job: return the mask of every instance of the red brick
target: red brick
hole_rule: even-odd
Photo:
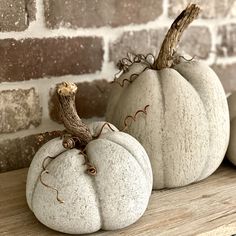
[[[167,29],[160,29],[156,30],[152,30],[130,31],[123,33],[120,38],[119,38],[114,42],[110,44],[110,60],[115,62],[115,63],[122,58],[127,56],[128,51],[129,52],[137,54],[143,54],[152,53],[153,55],[157,55],[159,51],[160,47],[165,35]]]
[[[218,37],[221,38],[221,44],[220,42],[217,46],[217,51],[218,55],[223,56],[235,56],[236,54],[236,24],[231,24],[227,25],[224,25],[218,28]]]
[[[8,90],[0,91],[0,133],[8,133],[29,128],[30,125],[37,126],[41,123],[41,109],[39,101],[39,97],[33,88],[26,90],[21,89],[15,90]]]
[[[85,27],[99,27],[108,25],[113,27],[125,25],[133,23],[136,24],[145,23],[154,20],[161,15],[162,11],[162,0],[149,0],[148,2],[145,0],[101,0],[97,1],[91,0],[76,0],[78,1],[70,0],[44,0],[45,10],[46,25],[50,28],[57,28],[61,26],[66,27],[72,28]]]
[[[78,91],[76,97],[76,105],[77,111],[80,117],[83,118],[90,118],[95,116],[98,117],[103,117],[105,113],[106,109],[107,102],[110,91],[111,88],[110,83],[105,80],[96,80],[92,82],[88,82],[78,83]],[[49,107],[50,115],[51,119],[60,123],[59,108],[55,92],[53,89],[51,92],[51,98],[49,102]]]
[[[126,32],[119,38],[115,42],[110,44],[110,60],[116,62],[120,59],[126,56],[127,52],[139,53],[143,54],[152,53],[153,55],[157,55],[160,49],[162,42],[167,31],[167,28],[163,29],[153,30],[145,31],[147,30],[137,31],[132,31]],[[192,26],[187,29],[184,33],[182,39],[180,40],[180,44],[179,51],[184,50],[188,54],[194,56],[198,56],[202,58],[207,58],[211,48],[211,35],[209,31],[206,27],[202,27]],[[201,37],[198,36],[201,35]]]
[[[188,54],[192,56],[197,56],[198,58],[205,59],[208,57],[211,50],[211,34],[208,28],[207,27],[193,26],[187,29],[184,33],[179,45],[180,45],[179,48],[183,50]]]
[[[232,18],[236,16],[236,2],[233,0],[222,0],[224,1],[212,0],[208,1],[204,0],[194,0],[196,1],[188,0],[177,0],[179,1],[174,0],[170,0],[169,5],[169,15],[171,18],[175,18],[189,3],[196,3],[200,6],[201,10],[199,17],[210,19],[219,18],[223,18],[227,17]]]
[[[0,82],[5,81],[20,81],[44,77],[45,76],[57,76],[69,74],[78,75],[76,74],[92,73],[101,69],[103,57],[102,38],[92,37],[77,37],[75,38],[55,38],[33,39],[26,39],[18,41],[11,39],[0,40]]]
[[[222,65],[218,65],[216,64],[212,65],[212,68],[216,73],[219,77],[224,88],[226,93],[233,92],[231,91],[236,91],[236,63],[232,63],[234,64]]]
[[[28,26],[30,21],[35,20],[35,15],[36,11],[35,6],[35,0],[1,0],[0,5],[0,31],[22,31],[29,27]]]
[[[24,168],[29,166],[35,154],[40,147],[45,143],[51,139],[55,137],[60,136],[60,134],[52,132],[53,133],[45,133],[43,134],[44,138],[41,142],[39,139],[42,135],[40,134],[27,136],[22,138],[17,138],[10,140],[11,139],[0,141],[0,172],[3,172],[17,169]]]

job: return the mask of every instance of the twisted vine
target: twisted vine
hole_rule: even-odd
[[[146,55],[141,54],[137,54],[127,53],[127,57],[121,59],[117,64],[117,66],[119,70],[115,75],[115,77],[113,81],[110,83],[117,83],[120,87],[124,87],[125,83],[126,82],[131,83],[142,73],[147,69],[151,69],[153,68],[153,64],[155,59],[154,55],[150,53],[145,56]],[[142,63],[146,66],[145,67],[138,75],[137,73],[131,74],[129,78],[128,79],[124,79],[120,82],[118,79],[122,74],[128,72],[130,68],[134,63]]]

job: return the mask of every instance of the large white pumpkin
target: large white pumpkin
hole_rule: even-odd
[[[147,105],[151,105],[147,109],[147,115],[141,115],[128,127],[127,132],[139,140],[146,150],[151,161],[154,177],[154,189],[168,188],[182,186],[201,180],[209,176],[218,168],[224,157],[228,145],[229,137],[229,116],[227,103],[224,91],[219,79],[212,69],[208,67],[205,63],[197,61],[188,61],[182,60],[180,63],[172,67],[159,70],[153,69],[147,69],[143,71],[146,66],[146,63],[133,63],[127,72],[123,73],[118,80],[121,85],[123,80],[123,88],[117,83],[113,83],[113,89],[110,96],[106,115],[106,119],[120,129],[124,128],[124,120],[127,116],[133,114]],[[138,74],[137,78],[131,83],[127,82],[132,74]]]
[[[233,92],[228,98],[229,111],[230,115],[230,122],[231,126],[230,131],[230,140],[226,156],[227,156],[230,161],[235,165],[236,165],[236,92]]]
[[[62,139],[58,138],[52,140],[45,144],[41,148],[36,154],[31,164],[28,172],[26,193],[28,205],[40,222],[55,230],[67,233],[76,234],[90,233],[100,230],[98,229],[113,230],[123,228],[137,221],[142,215],[147,207],[152,187],[152,175],[151,166],[147,155],[144,149],[137,140],[125,133],[119,132],[113,125],[112,127],[115,131],[111,131],[108,127],[104,128],[100,137],[88,143],[86,147],[86,151],[89,162],[93,164],[97,170],[97,174],[93,176],[87,174],[86,171],[85,159],[78,149],[67,150],[62,147]],[[52,187],[58,189],[58,197],[65,202],[61,203],[56,199],[56,191],[42,184],[40,180],[40,175],[43,170],[43,161],[49,173],[42,176],[43,182]],[[93,123],[89,126],[90,132],[95,136],[101,130],[102,122]],[[47,156],[56,157],[55,159],[48,158],[46,162],[44,161]]]
[[[229,116],[227,103],[224,91],[219,79],[212,69],[202,62],[196,61],[192,59],[188,60],[176,53],[177,47],[182,34],[189,24],[198,16],[200,9],[196,4],[189,4],[175,20],[166,34],[159,53],[157,57],[152,63],[143,56],[136,57],[136,60],[121,60],[120,67],[124,72],[123,74],[114,85],[108,105],[106,117],[108,121],[114,124],[120,129],[124,126],[123,122],[128,115],[136,114],[137,111],[148,105],[147,114],[143,116],[139,115],[135,122],[128,126],[127,132],[137,138],[145,148],[151,161],[154,177],[154,189],[168,188],[182,186],[204,179],[214,172],[223,160],[229,140]]]

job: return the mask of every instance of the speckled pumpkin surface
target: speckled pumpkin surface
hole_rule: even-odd
[[[129,135],[125,133],[120,132],[113,126],[114,131],[105,128],[99,138],[92,141],[86,146],[86,151],[89,162],[96,166],[97,173],[94,177],[86,173],[85,156],[77,149],[66,150],[62,145],[62,139],[58,138],[52,140],[42,146],[35,156],[32,162],[28,172],[26,193],[28,205],[35,215],[42,223],[55,230],[67,233],[76,234],[91,233],[100,229],[109,230],[113,230],[125,227],[137,221],[143,214],[147,206],[151,192],[152,186],[152,172],[150,163],[147,155],[144,149],[139,142]],[[92,123],[89,127],[91,132],[94,136],[100,131],[103,124],[102,122]],[[48,173],[41,175],[44,169],[48,169]],[[48,156],[57,158],[50,158],[44,159]],[[40,180],[41,176],[44,185]],[[44,186],[46,184],[52,188]],[[58,191],[58,201],[57,193],[54,189]]]
[[[226,155],[231,162],[235,165],[236,165],[236,92],[233,92],[228,98],[228,103],[230,115],[230,140],[228,148]]]
[[[229,118],[227,102],[224,91],[219,79],[212,69],[208,67],[205,63],[197,61],[187,61],[183,60],[179,63],[171,68],[167,68],[160,70],[148,69],[144,70],[146,63],[134,63],[130,66],[129,71],[120,76],[118,80],[121,84],[125,79],[129,80],[132,74],[139,74],[131,84],[126,82],[122,88],[118,83],[114,83],[109,102],[106,115],[106,119],[120,129],[124,126],[123,122],[126,116],[134,113],[148,104],[147,115],[140,116],[137,120],[130,125],[127,132],[137,138],[145,148],[151,161],[154,175],[154,189],[168,188],[182,186],[201,180],[209,176],[218,168],[224,157],[228,145],[229,137]]]

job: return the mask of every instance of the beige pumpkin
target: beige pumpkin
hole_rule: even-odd
[[[91,233],[100,230],[98,229],[113,230],[123,228],[137,221],[142,215],[146,209],[152,189],[152,182],[153,176],[150,161],[142,145],[134,138],[126,133],[120,132],[113,126],[105,122],[96,122],[92,123],[88,126],[81,121],[76,111],[75,104],[76,85],[72,83],[63,83],[58,86],[58,98],[60,102],[61,112],[61,116],[69,136],[53,139],[42,146],[35,156],[30,166],[27,177],[26,194],[28,206],[33,212],[39,221],[52,229],[66,233],[77,234]]]
[[[45,144],[41,148],[36,154],[30,166],[27,179],[26,193],[28,205],[40,222],[55,230],[67,233],[76,234],[92,233],[100,229],[109,230],[119,229],[127,226],[138,220],[143,214],[147,207],[152,188],[152,172],[150,163],[147,155],[140,143],[131,136],[125,133],[119,131],[113,126],[113,131],[105,128],[99,138],[88,143],[86,147],[87,159],[96,167],[97,173],[95,176],[86,173],[86,158],[75,148],[66,151],[62,144],[62,139],[58,138],[52,140]],[[89,128],[92,134],[97,135],[100,131],[104,122],[90,123]],[[40,177],[45,184],[58,190],[58,202],[55,190],[42,184]],[[41,176],[43,170],[43,163],[48,172]],[[57,157],[53,159],[49,158],[45,160],[46,156]]]
[[[219,79],[212,69],[202,62],[194,60],[187,61],[176,54],[174,50],[182,33],[181,24],[186,24],[186,17],[193,18],[193,11],[197,15],[197,9],[196,5],[190,5],[173,24],[167,34],[158,57],[152,65],[143,59],[134,61],[124,72],[113,85],[113,87],[107,108],[106,119],[120,129],[124,126],[124,121],[126,117],[149,105],[146,115],[140,115],[128,127],[127,132],[137,138],[145,148],[151,161],[154,177],[154,189],[168,188],[182,186],[204,179],[213,173],[221,163],[223,159],[228,145],[229,135],[229,118],[227,102],[224,91]],[[164,54],[169,50],[169,55]],[[170,45],[174,40],[174,44]],[[138,76],[131,76],[134,74]]]
[[[235,165],[236,165],[236,92],[233,92],[228,98],[228,102],[230,117],[230,140],[228,148],[226,155],[229,160]]]

